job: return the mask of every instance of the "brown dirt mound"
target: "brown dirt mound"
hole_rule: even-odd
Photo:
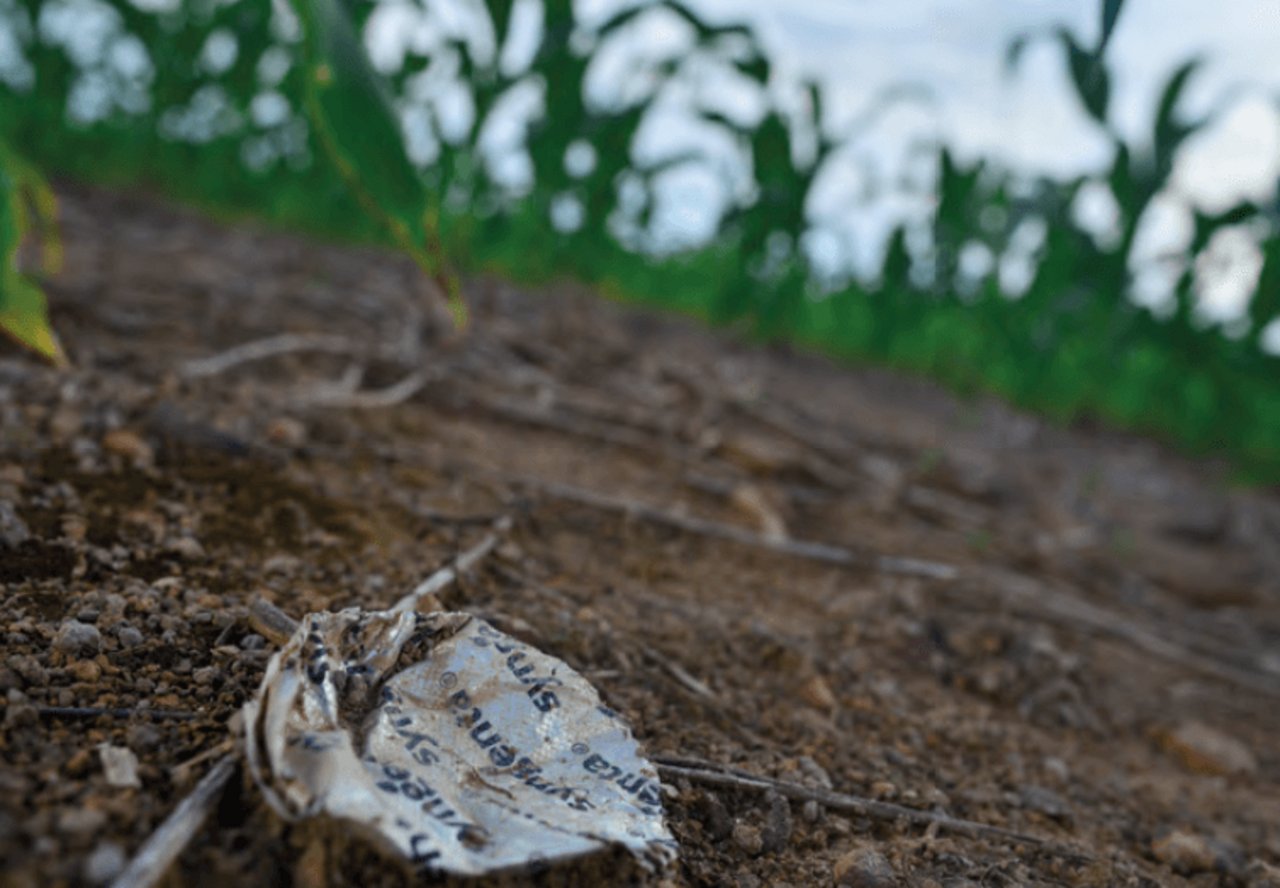
[[[1187,464],[1148,442],[1087,429],[1061,430],[987,401],[959,401],[919,382],[740,343],[672,319],[614,306],[561,286],[533,294],[487,279],[469,284],[475,328],[459,343],[437,336],[411,266],[382,252],[333,247],[241,226],[232,230],[145,200],[70,187],[63,190],[69,268],[49,288],[76,370],[60,375],[7,350],[0,357],[0,691],[0,848],[6,885],[106,882],[207,770],[233,716],[256,687],[273,646],[250,626],[246,605],[259,594],[294,616],[355,604],[385,607],[507,515],[514,524],[495,554],[443,595],[446,606],[472,612],[584,672],[665,767],[669,822],[683,850],[680,865],[654,882],[679,885],[1280,885],[1280,856],[1280,498],[1227,487],[1221,466]],[[369,849],[276,822],[241,774],[169,877],[176,884],[394,884],[404,877]],[[128,746],[140,759],[141,790],[108,786],[96,746]],[[599,867],[530,877],[532,883],[602,884],[620,870]],[[233,365],[199,361],[262,339],[282,353]],[[928,811],[1026,835],[963,834]],[[858,808],[830,792],[910,809]],[[764,788],[736,778],[743,772],[784,781]]]

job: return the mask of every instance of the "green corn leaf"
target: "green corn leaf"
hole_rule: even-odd
[[[490,16],[494,31],[494,41],[496,49],[499,53],[506,40],[514,7],[514,0],[486,0],[485,4]]]
[[[1102,17],[1099,41],[1095,53],[1099,58],[1103,54],[1111,38],[1124,4],[1124,0],[1103,0],[1102,7]]]
[[[325,149],[368,212],[385,224],[397,242],[441,285],[449,301],[449,307],[459,328],[466,326],[466,314],[457,282],[447,270],[441,251],[438,232],[438,207],[405,152],[403,136],[385,84],[368,60],[348,13],[340,0],[292,0],[304,33],[305,87],[309,116]]]
[[[1274,233],[1262,246],[1263,260],[1254,294],[1248,305],[1248,314],[1251,324],[1251,335],[1256,340],[1261,337],[1263,329],[1272,321],[1280,317],[1280,233]]]
[[[40,240],[43,271],[54,273],[61,263],[61,247],[56,228],[56,199],[51,189],[31,165],[0,143],[0,330],[57,365],[66,366],[67,359],[49,323],[46,298],[42,290],[18,268],[18,255],[23,242],[30,236]]]
[[[1006,76],[1012,75],[1016,70],[1031,41],[1031,34],[1022,33],[1015,36],[1006,46],[1003,63],[1004,72]]]
[[[1059,29],[1056,33],[1066,52],[1069,72],[1078,97],[1086,110],[1098,123],[1106,127],[1110,93],[1110,78],[1100,56],[1084,49],[1067,29]]]
[[[1187,85],[1203,63],[1203,59],[1193,58],[1180,65],[1169,78],[1159,99],[1154,120],[1153,149],[1158,169],[1165,170],[1171,167],[1174,154],[1185,139],[1207,124],[1209,119],[1186,124],[1176,116],[1178,104]]]

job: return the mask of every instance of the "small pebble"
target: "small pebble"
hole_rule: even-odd
[[[1020,790],[1020,801],[1024,807],[1058,821],[1069,822],[1072,817],[1072,812],[1068,803],[1059,795],[1043,787],[1035,786],[1026,786]]]
[[[879,800],[891,800],[897,798],[899,791],[895,784],[889,781],[881,780],[872,783],[870,788],[872,796]]]
[[[101,444],[102,448],[109,453],[117,455],[129,460],[138,467],[149,467],[154,464],[154,450],[146,441],[137,434],[126,429],[116,429],[104,434]]]
[[[762,831],[763,851],[772,854],[784,850],[790,842],[793,826],[790,805],[786,798],[775,792],[771,792],[765,797],[768,805],[765,825]]]
[[[78,681],[88,683],[95,683],[101,678],[102,670],[97,661],[85,659],[77,661],[67,666],[67,672]]]
[[[1252,751],[1240,741],[1218,730],[1198,721],[1187,721],[1161,738],[1164,748],[1186,769],[1195,773],[1218,775],[1252,774],[1258,770],[1258,763]]]
[[[801,684],[797,691],[798,695],[804,702],[817,709],[830,711],[838,707],[838,700],[825,679],[820,674],[814,674]]]
[[[1043,766],[1047,774],[1060,784],[1065,784],[1069,782],[1070,778],[1070,771],[1068,766],[1063,759],[1056,757],[1046,757],[1043,762]]]
[[[17,514],[12,504],[6,501],[0,501],[0,548],[17,548],[30,538],[30,533],[26,524]]]
[[[41,687],[47,685],[49,678],[48,671],[33,654],[16,654],[6,658],[6,665],[24,681],[28,686]],[[14,638],[10,636],[10,642]]]
[[[305,444],[307,436],[306,427],[298,420],[288,417],[279,417],[271,422],[267,428],[266,433],[269,440],[274,444],[289,448],[298,448]]]
[[[84,836],[97,832],[106,824],[108,817],[105,811],[92,808],[79,807],[62,811],[59,815],[57,821],[57,828],[59,832],[72,836]]]
[[[205,558],[205,551],[202,545],[192,537],[180,537],[170,541],[165,547],[168,552],[186,560],[198,560]]]
[[[104,884],[111,881],[122,872],[127,862],[125,852],[121,846],[113,842],[100,842],[86,859],[83,868],[84,879],[91,884]]]
[[[738,820],[733,827],[732,836],[734,844],[744,853],[752,857],[757,856],[763,851],[764,845],[763,837],[760,829],[744,822]]]
[[[137,723],[130,726],[126,732],[126,738],[130,748],[145,751],[154,750],[161,742],[162,736],[159,730],[149,723]]]
[[[98,746],[98,751],[107,785],[117,788],[140,788],[142,784],[138,775],[138,758],[129,748],[116,746],[104,743]]]
[[[130,648],[135,647],[143,643],[144,637],[141,631],[131,626],[121,626],[117,631],[117,637],[121,645],[126,648]]]
[[[1159,860],[1181,874],[1193,875],[1197,873],[1219,871],[1230,873],[1241,871],[1244,864],[1243,856],[1238,848],[1185,829],[1175,829],[1151,841],[1152,854]]]
[[[804,802],[801,811],[801,815],[806,822],[812,824],[816,823],[821,819],[823,811],[822,807],[816,800],[810,799]]]
[[[852,851],[840,858],[833,867],[833,875],[836,885],[852,888],[890,888],[896,884],[896,875],[891,865],[883,855],[873,850],[862,849]]]
[[[210,666],[211,667],[203,667],[193,670],[192,677],[196,684],[205,686],[212,685],[219,672],[218,668]]]
[[[77,620],[68,620],[62,624],[53,642],[54,649],[60,652],[68,654],[83,654],[92,656],[97,654],[101,645],[101,634],[95,626],[83,623]]]
[[[807,785],[815,786],[830,790],[833,786],[832,780],[826,770],[814,759],[808,755],[802,755],[797,758],[797,766],[806,779],[805,781]]]
[[[696,806],[696,812],[708,837],[715,841],[719,841],[728,837],[733,832],[733,821],[722,801],[714,793],[706,792],[699,796]]]
[[[240,648],[246,651],[255,651],[263,649],[266,644],[266,639],[262,636],[256,633],[252,633],[243,637],[240,641]]]
[[[1260,859],[1254,859],[1249,865],[1245,873],[1248,888],[1280,888],[1280,867],[1271,865]]]

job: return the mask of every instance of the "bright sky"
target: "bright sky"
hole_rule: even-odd
[[[961,151],[1001,156],[1035,168],[1072,172],[1102,162],[1102,145],[1076,105],[1065,79],[1060,53],[1046,42],[1027,54],[1018,77],[1004,78],[1001,67],[1008,42],[1019,33],[1063,23],[1090,41],[1098,28],[1098,0],[773,0],[694,0],[692,5],[714,19],[747,18],[754,23],[773,56],[789,70],[816,78],[829,88],[836,108],[851,117],[883,88],[907,79],[924,84],[936,95],[944,131]],[[1126,135],[1148,133],[1151,110],[1166,75],[1192,55],[1206,55],[1207,65],[1187,96],[1188,111],[1204,111],[1233,90],[1253,89],[1251,95],[1188,152],[1183,174],[1198,195],[1216,201],[1267,194],[1280,174],[1280,120],[1273,104],[1280,101],[1280,5],[1274,0],[1128,0],[1109,53],[1115,76],[1113,103]]]

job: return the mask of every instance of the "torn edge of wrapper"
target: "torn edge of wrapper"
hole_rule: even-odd
[[[554,864],[621,846],[652,871],[670,864],[678,847],[664,824],[660,780],[620,717],[603,705],[596,690],[568,665],[512,638],[471,614],[349,610],[308,615],[288,643],[271,658],[257,696],[243,709],[249,770],[273,810],[290,821],[322,816],[352,825],[385,849],[421,869],[473,876]]]

